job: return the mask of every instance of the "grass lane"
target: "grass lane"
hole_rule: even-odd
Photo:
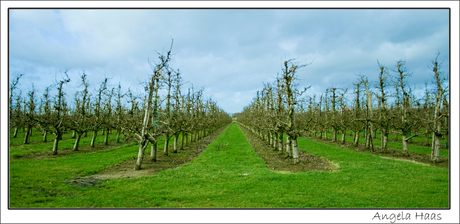
[[[408,148],[409,152],[418,154],[431,155],[431,147],[424,146],[412,144],[408,144]],[[397,150],[402,151],[402,145],[401,140],[397,142],[392,141],[388,141],[388,148]],[[449,158],[449,151],[445,149],[441,149],[440,152],[440,156],[447,159]],[[381,146],[381,142],[380,138],[376,138],[378,139],[374,139],[374,146],[379,147]],[[353,142],[353,137],[346,134],[345,139],[348,142]],[[359,142],[359,144],[364,145],[365,143],[365,138],[360,135]],[[328,134],[328,140],[332,140],[333,134],[329,133]],[[337,140],[340,141],[341,139],[341,134],[337,134]],[[324,139],[324,135],[323,133],[323,137]]]
[[[54,134],[52,138],[48,138],[48,142],[43,142],[40,136],[40,140],[33,143],[28,144],[10,145],[9,151],[10,153],[10,158],[19,158],[23,156],[31,154],[44,153],[51,153],[52,148],[54,143]],[[64,139],[59,141],[58,156],[62,150],[72,150],[76,139],[71,139],[71,133],[64,135]],[[79,144],[79,149],[82,150],[85,148],[90,149],[90,145],[92,138],[92,132],[89,132],[87,137],[81,137]],[[122,138],[120,143],[116,143],[116,133],[112,131],[112,134],[109,134],[109,146],[113,147],[114,146],[119,147],[127,144]],[[96,146],[102,146],[104,143],[105,136],[99,132],[96,138],[95,143]],[[157,143],[157,149],[163,149],[165,140],[164,136],[159,136]],[[171,136],[169,142],[171,152],[174,140]],[[150,147],[146,148],[146,153],[150,153]],[[178,139],[179,147],[180,145],[181,135]],[[16,140],[18,139],[10,139],[10,141]]]

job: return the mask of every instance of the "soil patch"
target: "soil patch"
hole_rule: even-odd
[[[389,158],[401,160],[408,161],[416,163],[420,163],[428,165],[435,166],[446,169],[450,168],[449,167],[449,159],[443,158],[437,163],[433,162],[430,155],[418,154],[409,152],[406,156],[402,151],[394,149],[388,149],[384,151],[380,148],[382,147],[374,146],[374,152],[362,145],[355,146],[350,142],[345,142],[345,144],[340,144],[342,143],[331,141],[333,140],[327,139],[309,138],[309,139],[326,144],[328,144],[343,148],[345,148],[353,150],[364,153],[371,153],[380,156],[384,158]]]
[[[222,127],[209,135],[196,142],[190,143],[189,145],[185,146],[183,150],[179,150],[176,154],[171,150],[172,146],[170,146],[169,155],[165,155],[162,149],[158,149],[157,160],[155,161],[151,160],[149,155],[145,154],[141,170],[134,170],[135,163],[137,159],[134,157],[131,159],[115,165],[107,169],[101,171],[93,175],[85,177],[81,177],[78,179],[74,179],[78,182],[87,182],[93,180],[100,180],[122,178],[132,178],[144,176],[150,176],[165,170],[175,168],[185,163],[191,162],[196,157],[205,150],[208,145],[215,140],[228,125],[224,127]]]
[[[65,181],[68,183],[74,186],[86,187],[84,186],[95,186],[103,183],[103,181],[104,180],[90,177],[74,177],[74,179]]]
[[[338,169],[338,164],[335,164],[325,159],[312,155],[308,154],[303,151],[299,150],[300,163],[294,164],[292,158],[287,157],[287,155],[276,150],[264,141],[260,139],[254,134],[245,128],[241,125],[239,125],[240,129],[244,132],[248,141],[257,154],[263,159],[264,159],[268,169],[272,170],[279,173],[291,173],[313,171],[328,171],[330,172]],[[283,144],[283,149],[285,148]]]

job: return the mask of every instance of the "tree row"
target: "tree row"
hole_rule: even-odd
[[[353,85],[352,93],[347,95],[348,89],[333,87],[327,88],[325,92],[318,96],[302,96],[309,88],[298,89],[297,70],[309,64],[300,65],[291,60],[285,61],[282,71],[282,75],[278,76],[276,82],[264,84],[263,90],[258,92],[249,106],[245,107],[243,112],[237,116],[238,121],[259,135],[275,148],[293,159],[295,163],[299,162],[297,142],[297,137],[301,135],[308,135],[319,138],[326,137],[329,129],[332,133],[331,141],[338,141],[344,144],[346,132],[352,132],[353,144],[358,146],[360,133],[364,133],[365,147],[374,150],[374,142],[376,130],[381,134],[381,141],[380,150],[387,151],[390,134],[402,137],[402,152],[408,155],[408,144],[414,137],[425,136],[425,145],[431,145],[432,150],[431,159],[437,163],[440,159],[441,138],[448,142],[449,130],[449,112],[448,89],[445,85],[446,78],[441,73],[438,58],[439,52],[431,66],[433,76],[432,85],[425,84],[425,93],[423,97],[417,97],[407,81],[413,75],[408,71],[404,60],[397,61],[396,65],[391,69],[377,62],[379,72],[375,74],[378,78],[377,82],[371,84],[366,76],[360,75]],[[287,137],[285,144],[282,137],[284,133]],[[340,133],[341,139],[336,138]]]
[[[14,130],[11,137],[15,138],[19,128],[25,129],[24,144],[28,144],[33,128],[43,132],[43,141],[46,142],[48,133],[55,135],[52,153],[57,155],[59,141],[64,133],[72,131],[75,137],[75,142],[73,150],[77,151],[81,137],[89,132],[93,133],[91,144],[93,148],[98,131],[102,131],[105,135],[104,144],[108,144],[108,137],[110,132],[115,131],[117,135],[116,142],[120,142],[120,138],[137,141],[139,150],[135,168],[140,170],[147,144],[151,142],[151,159],[157,161],[157,139],[161,136],[165,137],[164,154],[169,155],[169,139],[174,138],[174,154],[178,149],[178,139],[181,139],[181,147],[199,139],[207,135],[211,132],[231,121],[230,116],[218,107],[217,103],[204,97],[202,89],[197,91],[192,87],[185,93],[181,92],[183,84],[179,70],[171,69],[170,64],[172,43],[169,51],[165,54],[159,54],[158,62],[148,61],[152,72],[144,84],[144,92],[140,94],[134,94],[129,88],[127,92],[122,92],[121,83],[115,88],[108,88],[108,78],[99,84],[97,90],[91,94],[89,90],[90,85],[84,72],[80,75],[81,88],[76,93],[72,103],[68,103],[65,92],[65,85],[71,81],[66,72],[64,72],[63,78],[46,88],[37,103],[37,91],[33,85],[26,98],[22,98],[20,93],[16,95],[15,91],[22,75],[17,75],[10,84],[9,102],[10,130]],[[51,95],[52,90],[57,93]]]

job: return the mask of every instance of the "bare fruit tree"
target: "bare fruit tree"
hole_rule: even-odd
[[[390,120],[388,110],[388,103],[387,105],[388,98],[388,94],[386,89],[388,85],[388,71],[386,67],[382,65],[378,61],[379,71],[380,69],[379,75],[379,79],[378,83],[376,87],[378,91],[377,97],[379,101],[379,111],[378,109],[379,116],[377,124],[380,128],[381,134],[381,147],[383,151],[386,151],[388,146],[388,140],[390,125]]]
[[[155,65],[153,73],[150,77],[146,87],[147,95],[144,99],[143,108],[143,116],[142,123],[136,125],[138,120],[135,111],[136,107],[132,107],[132,116],[133,120],[128,120],[131,124],[125,122],[124,130],[132,134],[137,142],[139,147],[137,160],[134,169],[140,171],[144,155],[145,150],[149,142],[156,144],[156,140],[153,135],[149,132],[153,129],[154,124],[150,118],[154,110],[156,112],[158,104],[154,104],[154,96],[158,87],[157,83],[162,75],[170,60],[171,52],[173,43],[172,42],[169,50],[165,55],[159,54],[160,62]],[[133,106],[135,105],[135,101],[132,99]]]
[[[70,129],[75,131],[76,135],[76,138],[73,149],[74,151],[78,151],[80,141],[82,134],[90,130],[90,126],[88,123],[88,118],[90,107],[90,96],[88,90],[89,84],[86,78],[87,76],[84,71],[81,76],[82,84],[85,88],[83,90],[79,91],[75,94],[75,110],[72,117],[71,116],[71,121],[72,125],[71,125]]]
[[[24,118],[23,122],[25,126],[26,130],[25,136],[24,139],[24,144],[26,144],[30,143],[30,137],[32,134],[32,130],[36,123],[36,118],[35,120],[36,114],[36,110],[35,112],[36,107],[35,98],[34,99],[35,93],[35,89],[33,83],[32,86],[32,90],[28,92],[29,100],[29,101],[25,103],[24,112]]]
[[[288,115],[287,120],[286,130],[287,138],[286,147],[288,154],[292,143],[292,156],[295,164],[300,163],[299,156],[299,151],[297,142],[297,138],[300,134],[299,130],[296,126],[295,119],[295,106],[297,103],[297,98],[303,94],[309,87],[306,88],[302,91],[298,91],[294,82],[296,79],[296,73],[297,69],[307,66],[309,64],[300,65],[292,63],[290,60],[284,62],[284,68],[282,77],[284,82],[284,90],[286,97]]]
[[[18,130],[21,125],[22,113],[21,107],[22,103],[21,93],[17,95],[16,99],[16,103],[14,107],[13,108],[13,103],[14,91],[17,87],[19,83],[19,79],[24,75],[22,74],[18,74],[13,80],[11,84],[10,83],[9,94],[9,108],[10,126],[14,127],[14,131],[13,138],[16,138]]]
[[[93,147],[95,146],[95,142],[97,135],[98,132],[103,122],[102,111],[102,101],[104,92],[107,88],[107,83],[108,79],[106,77],[103,82],[101,84],[99,88],[98,92],[96,96],[95,101],[92,105],[91,116],[90,115],[91,120],[90,125],[93,132],[92,140],[91,141],[90,146]]]
[[[70,82],[70,78],[68,76],[66,70],[65,77],[54,85],[57,86],[57,94],[54,98],[53,106],[51,106],[51,101],[49,98],[49,88],[46,89],[44,95],[44,115],[42,115],[37,118],[37,122],[46,130],[48,130],[55,135],[54,143],[52,150],[52,154],[55,155],[58,153],[58,147],[59,141],[64,133],[69,129],[69,117],[68,113],[69,109],[65,100],[65,93],[63,89],[64,85]]]
[[[402,132],[402,150],[404,154],[408,154],[408,141],[412,138],[417,136],[419,134],[411,133],[412,130],[418,130],[420,122],[417,117],[413,116],[411,104],[413,97],[407,83],[407,79],[412,75],[406,71],[405,61],[401,60],[397,62],[395,70],[396,73],[394,77],[395,87],[400,91],[401,95],[401,99],[396,101],[401,103],[397,107],[395,119],[392,123],[394,128]],[[398,118],[400,119],[398,122]]]
[[[448,110],[442,111],[441,105],[445,96],[446,92],[448,92],[448,88],[443,88],[443,83],[446,79],[442,75],[440,71],[440,65],[438,61],[439,52],[438,54],[433,62],[433,68],[434,82],[436,86],[436,90],[435,94],[436,104],[433,120],[432,130],[433,134],[433,144],[431,155],[431,159],[435,162],[440,162],[440,140],[443,136],[442,123],[442,117],[449,117]]]

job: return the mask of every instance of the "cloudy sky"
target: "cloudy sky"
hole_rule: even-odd
[[[72,81],[64,88],[70,100],[77,89],[81,89],[79,76],[84,71],[89,76],[90,90],[95,90],[105,77],[110,78],[109,85],[114,88],[120,82],[125,92],[129,87],[141,95],[143,89],[141,82],[146,81],[152,72],[148,63],[148,59],[157,61],[158,53],[167,51],[173,38],[174,42],[171,68],[180,69],[185,84],[183,92],[193,84],[195,89],[204,88],[205,95],[215,100],[222,109],[229,113],[239,112],[250,103],[256,92],[263,88],[263,83],[273,83],[281,70],[283,61],[295,58],[298,63],[312,63],[306,67],[298,70],[299,86],[312,86],[306,95],[321,94],[329,87],[348,88],[352,93],[353,84],[358,79],[357,74],[366,75],[370,81],[375,81],[379,73],[377,61],[392,69],[398,60],[403,59],[412,75],[408,82],[415,91],[422,92],[426,82],[431,83],[433,75],[429,67],[439,50],[444,74],[449,76],[449,11],[445,9],[379,9],[338,9],[334,10],[314,9],[176,9],[93,10],[89,9],[41,10],[9,10],[9,72],[10,78],[23,72],[20,88],[24,96],[30,90],[33,82],[41,97],[45,87],[60,79],[66,68]]]
[[[408,80],[414,91],[423,91],[425,82],[431,83],[433,72],[428,68],[439,50],[444,74],[449,75],[449,53],[453,53],[451,61],[458,62],[458,2],[407,2],[393,1],[385,3],[347,2],[343,1],[314,4],[302,1],[290,2],[226,3],[232,7],[315,7],[452,7],[452,52],[449,52],[449,11],[445,9],[391,9],[330,10],[308,9],[231,9],[129,10],[17,10],[10,7],[159,7],[157,2],[102,3],[86,2],[25,2],[1,1],[2,55],[2,124],[6,124],[6,73],[11,77],[24,73],[19,87],[24,97],[34,83],[40,97],[45,88],[61,78],[61,73],[67,69],[72,80],[65,88],[69,99],[81,88],[79,76],[84,70],[89,77],[91,91],[96,89],[105,77],[110,78],[109,85],[115,88],[120,81],[125,92],[129,86],[141,95],[143,87],[139,82],[146,81],[151,71],[147,60],[157,60],[157,53],[169,48],[171,39],[174,38],[172,68],[181,70],[186,89],[193,84],[195,89],[204,88],[205,95],[213,98],[221,108],[230,113],[239,112],[250,103],[256,92],[263,88],[263,83],[273,83],[285,60],[295,58],[298,63],[312,63],[298,71],[299,86],[313,86],[306,94],[323,94],[328,87],[339,87],[352,89],[352,83],[357,80],[356,74],[367,75],[371,81],[376,80],[378,73],[377,61],[391,69],[399,59],[404,59],[409,70],[414,75]],[[102,215],[71,213],[74,211],[29,211],[21,216],[9,210],[5,198],[2,202],[2,222],[5,216],[13,223],[20,219],[30,222],[62,222],[70,217],[77,221],[145,222],[154,217],[157,222],[170,222],[174,220],[181,222],[216,222],[216,217],[224,217],[230,222],[305,222],[306,217],[311,221],[357,222],[368,223],[376,211],[360,210],[335,211],[332,216],[330,210],[298,211],[251,211],[252,216],[231,211],[212,211],[212,215],[198,211],[167,211],[147,211],[148,215],[128,215],[119,211],[96,211]],[[458,63],[452,63],[452,98],[454,114],[452,120],[454,136],[458,136],[458,88]],[[222,4],[187,2],[180,2],[180,7],[222,7]],[[7,183],[7,151],[2,149],[2,183]],[[446,211],[442,211],[443,219],[454,223],[459,218]],[[7,148],[7,129],[7,125],[2,125],[2,148]],[[453,161],[452,176],[457,178],[458,162]],[[458,148],[458,139],[453,139],[452,148]],[[165,7],[179,7],[175,3],[167,3]],[[2,192],[7,192],[7,184],[2,184]],[[453,205],[458,208],[458,202],[453,195]],[[452,187],[458,186],[458,179],[454,179]],[[456,152],[452,151],[452,159],[457,160]]]

